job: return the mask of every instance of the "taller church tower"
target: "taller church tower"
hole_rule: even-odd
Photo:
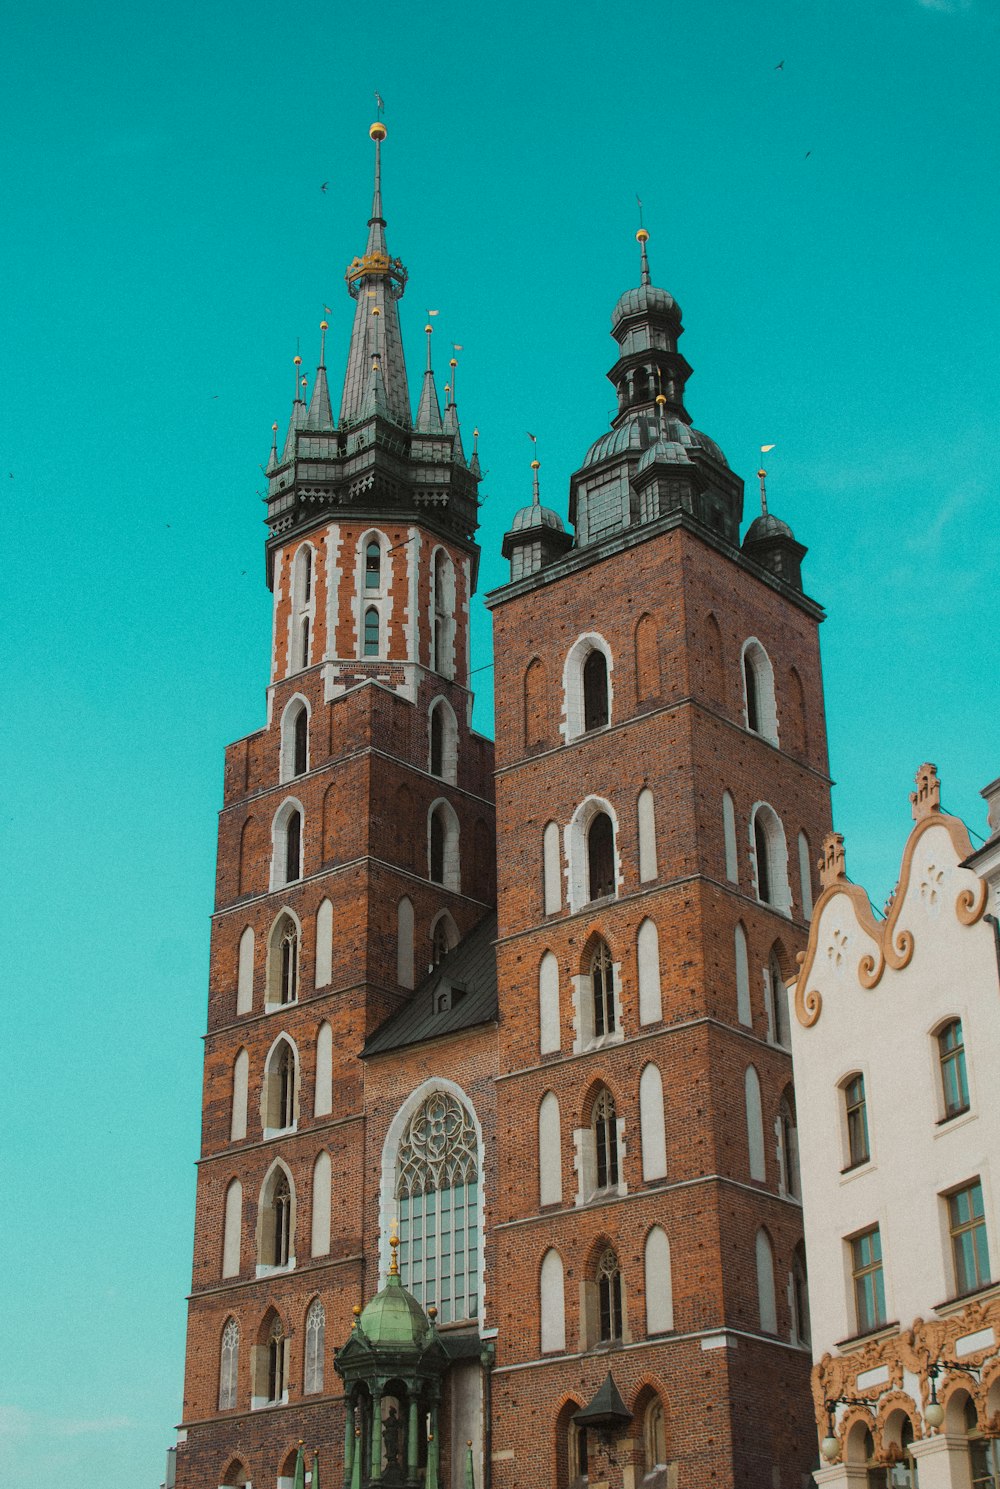
[[[812,908],[814,856],[831,822],[817,627],[823,612],[801,592],[801,548],[785,524],[762,513],[739,546],[744,491],[715,442],[692,426],[684,401],[690,367],[678,350],[682,314],[673,297],[653,285],[641,231],[641,284],[621,296],[612,315],[618,412],[570,481],[571,549],[559,518],[535,499],[504,538],[512,580],[489,597],[495,633],[500,1025],[495,1285],[500,1309],[494,1389],[493,1486],[594,1484],[799,1489],[814,1459],[806,1388],[810,1359],[786,991]]]
[[[177,1484],[182,1488],[291,1482],[298,1438],[343,1455],[344,1414],[331,1352],[348,1334],[353,1312],[377,1287],[379,1210],[368,1117],[361,1051],[369,1036],[410,1000],[415,985],[492,910],[496,894],[491,743],[470,731],[469,605],[477,580],[478,459],[465,456],[453,395],[441,414],[429,349],[416,418],[411,413],[397,308],[407,271],[386,247],[381,188],[383,127],[374,124],[375,184],[366,251],[347,268],[347,286],[356,303],[339,416],[333,418],[323,351],[310,395],[297,358],[295,397],[283,446],[275,436],[267,471],[267,576],[275,601],[266,726],[227,749],[212,940],[193,1274]]]

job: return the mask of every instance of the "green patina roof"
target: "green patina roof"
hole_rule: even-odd
[[[364,1308],[359,1321],[361,1329],[373,1345],[400,1348],[423,1348],[430,1327],[428,1319],[417,1300],[402,1286],[399,1275],[391,1273],[385,1286]]]

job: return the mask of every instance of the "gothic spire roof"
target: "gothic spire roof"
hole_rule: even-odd
[[[357,301],[340,411],[341,425],[358,421],[369,413],[372,361],[379,360],[385,416],[406,429],[411,425],[411,411],[397,306],[406,286],[407,272],[400,260],[390,258],[386,246],[381,184],[381,145],[386,136],[385,124],[378,120],[368,131],[375,144],[375,177],[367,246],[363,256],[352,261],[345,276],[350,294]]]

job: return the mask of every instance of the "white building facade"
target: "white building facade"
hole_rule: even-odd
[[[823,1466],[815,1475],[818,1484],[948,1489],[1000,1489],[1000,987],[996,917],[1000,862],[1000,782],[990,789],[992,839],[976,854],[962,821],[941,811],[937,770],[925,764],[911,799],[915,824],[905,845],[897,887],[883,918],[875,918],[864,889],[847,880],[840,834],[825,842],[822,885],[798,979],[789,989],[814,1367],[813,1393]]]

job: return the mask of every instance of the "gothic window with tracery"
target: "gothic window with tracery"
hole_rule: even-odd
[[[325,1310],[321,1300],[316,1298],[307,1312],[305,1332],[306,1336],[305,1349],[304,1393],[309,1394],[323,1391],[324,1381]]]
[[[219,1410],[235,1409],[237,1402],[240,1332],[238,1322],[230,1317],[225,1326],[222,1336],[220,1365]]]
[[[617,1187],[619,1180],[618,1129],[614,1098],[606,1088],[598,1096],[593,1109],[592,1121],[594,1134],[596,1166],[596,1185],[598,1190]]]
[[[599,1343],[621,1339],[623,1334],[622,1294],[621,1277],[618,1259],[614,1250],[609,1248],[602,1256],[598,1265],[597,1278],[599,1301]]]
[[[593,1024],[595,1039],[615,1032],[616,1025],[612,959],[607,943],[601,940],[595,950],[591,964],[591,984],[593,1003]]]
[[[271,1403],[281,1402],[285,1389],[285,1342],[280,1319],[276,1315],[272,1323],[267,1345],[267,1400]]]
[[[431,1091],[407,1123],[397,1154],[396,1198],[399,1218],[399,1262],[403,1283],[424,1307],[436,1304],[441,1322],[477,1317],[479,1278],[479,1184],[476,1129],[470,1111],[449,1092]]]
[[[297,1001],[299,951],[299,940],[297,926],[287,916],[281,928],[279,939],[279,973],[278,1002],[284,1005]]]

